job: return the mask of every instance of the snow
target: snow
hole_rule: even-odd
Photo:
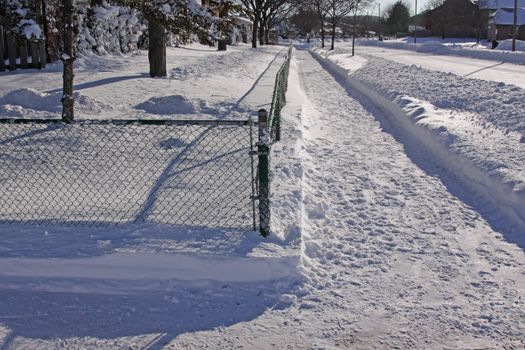
[[[365,99],[343,81],[330,75],[304,51],[298,50],[291,69],[290,92],[283,125],[287,136],[294,135],[289,145],[283,136],[284,143],[276,146],[277,158],[294,156],[289,164],[300,163],[302,170],[295,175],[301,183],[292,187],[298,191],[302,244],[302,270],[307,278],[292,305],[282,310],[269,310],[254,320],[222,328],[178,335],[165,348],[233,348],[237,347],[264,348],[353,348],[366,349],[389,348],[453,348],[500,347],[519,348],[523,345],[523,334],[524,255],[521,249],[505,241],[473,207],[466,203],[454,179],[442,175],[447,171],[435,165],[434,158],[410,142],[399,127],[373,105],[372,101]]]
[[[435,55],[446,55],[467,58],[471,58],[496,61],[523,65],[525,62],[525,52],[516,52],[497,50],[489,50],[490,44],[486,42],[486,46],[476,44],[475,40],[460,43],[456,43],[448,41],[442,41],[436,38],[418,38],[418,43],[415,44],[412,42],[413,38],[406,38],[401,41],[397,40],[388,40],[384,41],[361,39],[357,41],[358,45],[365,46],[380,47],[392,49],[396,49],[409,50],[422,53],[429,53]]]
[[[356,54],[363,57],[368,55],[380,57],[392,61],[407,65],[413,65],[420,66],[427,69],[456,74],[464,77],[501,82],[525,88],[525,71],[522,65],[505,62],[501,57],[497,57],[496,60],[475,58],[469,56],[461,57],[455,54],[450,55],[446,53],[443,54],[434,52],[415,52],[410,49],[410,45],[400,48],[378,47],[366,45],[360,45],[364,42],[358,42]],[[342,54],[346,54],[350,52],[350,45],[346,43],[342,43],[336,49],[336,53]],[[502,41],[502,49],[510,45],[508,41]],[[517,40],[518,49],[523,43]],[[443,47],[443,45],[437,45],[437,47]],[[524,54],[522,52],[515,54]]]
[[[483,9],[499,9],[503,8],[508,9],[514,8],[515,2],[515,0],[484,0],[480,1],[480,8]],[[520,8],[524,8],[525,6],[525,1],[523,0],[518,0],[518,7]]]
[[[272,234],[267,240],[255,232],[232,229],[181,227],[152,223],[96,228],[13,224],[0,226],[0,348],[5,349],[221,349],[240,348],[259,349],[498,348],[521,349],[525,338],[525,229],[519,221],[523,214],[524,150],[523,89],[500,81],[478,80],[363,53],[369,47],[358,46],[358,56],[350,57],[347,46],[333,52],[294,50],[282,123],[282,140],[272,146]],[[280,46],[254,50],[240,44],[224,53],[195,45],[168,51],[170,76],[162,79],[148,79],[146,54],[101,57],[85,55],[76,60],[76,100],[79,118],[137,117],[156,118],[246,118],[270,103],[275,73],[284,58]],[[59,116],[60,63],[39,71],[12,72],[0,75],[0,117]],[[468,66],[471,59],[455,57],[459,66]],[[145,160],[147,168],[156,168]]]
[[[42,38],[43,35],[42,30],[38,24],[33,20],[23,19],[24,20],[20,21],[19,26],[23,28],[23,33],[27,39],[33,39],[38,38],[36,39]]]
[[[494,23],[500,25],[514,25],[514,10],[503,9],[499,9],[493,14]],[[518,8],[517,13],[517,26],[521,26],[525,25],[525,8]]]
[[[496,48],[498,50],[505,50],[509,51],[512,50],[512,45],[513,41],[512,39],[508,39],[500,42]],[[525,52],[525,42],[523,41],[517,40],[515,41],[516,45],[516,51],[520,51]]]
[[[516,221],[520,231],[525,231],[525,180],[523,150],[522,133],[525,129],[525,121],[522,116],[520,103],[525,101],[525,93],[522,89],[504,84],[463,78],[449,74],[429,71],[415,66],[408,66],[377,58],[370,58],[367,67],[352,73],[349,84],[373,100],[383,101],[381,106],[392,115],[392,122],[403,123],[407,120],[411,120],[411,125],[405,123],[405,128],[412,131],[422,144],[426,145],[434,155],[444,163],[446,167],[456,171],[456,175],[463,178],[466,186],[478,187],[477,192],[485,193],[487,200],[493,200],[499,208]],[[525,244],[525,236],[517,232],[512,235],[512,240]],[[338,73],[346,77],[348,73],[338,68]],[[494,106],[497,106],[498,114],[493,114]],[[416,126],[414,131],[412,125]]]
[[[80,55],[75,62],[75,83],[77,118],[84,119],[115,119],[158,118],[170,115],[174,118],[189,117],[193,119],[245,119],[246,114],[254,114],[262,102],[252,94],[246,94],[281,47],[275,48],[269,47],[259,51],[252,50],[245,45],[231,47],[225,52],[217,52],[216,48],[199,45],[191,45],[180,48],[168,48],[168,79],[149,79],[149,65],[146,52],[142,51],[126,56],[98,56],[91,54]],[[0,117],[11,117],[30,116],[52,118],[60,118],[61,112],[60,105],[62,77],[62,63],[57,62],[40,71],[31,71],[31,75],[20,71],[2,75],[0,79]],[[268,85],[266,89],[271,95],[272,86]],[[224,84],[228,81],[235,81],[235,84]]]

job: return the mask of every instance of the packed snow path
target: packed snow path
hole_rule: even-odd
[[[182,335],[169,345],[174,348],[228,348],[232,347],[290,349],[300,348],[409,349],[523,348],[525,336],[525,256],[519,248],[503,241],[478,214],[449,192],[436,175],[440,172],[423,153],[411,152],[412,159],[391,134],[396,132],[374,108],[362,105],[342,87],[306,51],[298,51],[296,55],[300,82],[305,93],[301,114],[303,125],[303,269],[307,279],[297,301],[288,309],[270,311],[253,321],[214,331]],[[295,73],[292,68],[292,88]]]

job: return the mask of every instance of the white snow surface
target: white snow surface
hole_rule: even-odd
[[[501,50],[492,50],[488,48],[490,44],[480,45],[476,44],[475,39],[457,42],[447,40],[443,41],[438,38],[419,38],[417,43],[413,43],[413,38],[409,37],[397,40],[388,40],[384,41],[361,39],[357,40],[358,45],[365,46],[379,47],[395,49],[400,49],[436,55],[445,55],[481,59],[525,65],[525,52],[521,51],[516,52]],[[522,44],[518,40],[518,48],[522,48]]]
[[[493,16],[494,23],[498,25],[514,25],[514,8],[510,9],[498,9]],[[516,22],[519,27],[525,25],[525,8],[517,8],[517,15]]]
[[[242,45],[231,47],[225,52],[218,52],[215,48],[196,44],[178,48],[168,48],[168,78],[152,79],[148,76],[149,66],[146,52],[140,52],[129,55],[117,56],[98,56],[91,54],[83,54],[75,61],[75,102],[77,119],[108,119],[167,118],[220,119],[245,119],[247,114],[254,114],[258,105],[246,100],[254,82],[263,73],[277,53],[283,47],[268,47],[257,51]],[[62,77],[62,64],[58,62],[41,70],[17,71],[0,75],[0,117],[6,118],[33,117],[59,118],[61,114],[60,106]],[[272,86],[265,87],[271,96]]]
[[[301,198],[299,203],[302,241],[302,271],[307,279],[295,296],[288,299],[294,302],[285,309],[268,311],[254,320],[219,329],[180,335],[166,345],[167,349],[199,348],[306,349],[410,349],[505,348],[517,349],[523,346],[524,332],[523,303],[515,304],[523,296],[525,279],[523,272],[525,260],[522,249],[506,242],[501,234],[493,230],[487,221],[437,175],[444,170],[434,166],[433,157],[410,144],[402,144],[394,138],[399,136],[396,126],[381,112],[360,96],[346,90],[305,51],[297,51],[291,73],[285,124],[285,135],[295,135],[291,145],[285,141],[274,149],[275,156],[291,155],[296,173],[279,168],[302,183],[294,186]]]
[[[231,230],[187,230],[152,224],[132,225],[121,228],[70,228],[17,225],[0,225],[0,349],[6,349],[314,349],[460,349],[489,348],[522,349],[525,344],[525,257],[520,226],[506,221],[495,205],[465,186],[464,179],[443,166],[427,143],[423,148],[410,124],[422,119],[421,130],[445,127],[442,139],[483,159],[490,162],[508,150],[509,156],[497,160],[512,169],[520,160],[516,147],[522,109],[510,110],[504,102],[495,105],[499,114],[483,113],[482,104],[462,88],[492,89],[498,98],[507,94],[520,98],[522,90],[513,86],[459,77],[368,56],[350,58],[346,52],[327,57],[335,63],[315,59],[307,50],[296,50],[292,61],[287,99],[282,122],[282,141],[272,146],[272,236],[265,240],[256,233]],[[166,79],[143,78],[147,63],[143,56],[84,57],[77,62],[81,95],[113,107],[98,117],[140,115],[155,118],[168,112],[170,104],[179,116],[199,118],[211,107],[214,118],[231,118],[231,111],[247,115],[268,97],[254,98],[252,91],[270,97],[272,85],[265,76],[279,48],[254,50],[241,46],[222,54],[199,47],[170,50],[170,70],[182,67],[183,72]],[[18,106],[37,113],[57,113],[54,99],[60,76],[57,66],[30,76],[21,73],[0,75],[1,106]],[[494,154],[478,151],[478,130],[494,149]],[[377,94],[362,95],[352,84],[355,80]],[[216,62],[224,54],[222,70],[198,62]],[[35,103],[16,98],[15,92],[36,98]],[[11,110],[3,110],[2,116],[17,117]],[[82,117],[96,116],[86,107]],[[409,123],[398,123],[402,115]],[[501,147],[494,140],[505,140]]]
[[[352,86],[373,100],[386,100],[380,104],[393,115],[399,114],[401,119],[392,118],[395,123],[411,122],[406,127],[410,130],[415,125],[414,134],[425,144],[451,169],[456,168],[457,176],[466,177],[465,183],[475,186],[481,184],[478,192],[487,192],[488,197],[497,201],[499,206],[504,207],[503,211],[511,211],[510,215],[516,219],[521,228],[512,236],[523,245],[525,238],[525,169],[524,143],[525,123],[523,112],[525,100],[525,90],[506,84],[465,78],[448,73],[430,71],[414,65],[404,65],[381,58],[369,56],[367,65],[357,70],[340,69],[338,64],[333,68],[349,79]],[[336,64],[344,56],[348,62],[355,59],[336,52],[318,51],[326,57],[334,57]],[[361,58],[355,60],[360,64]]]

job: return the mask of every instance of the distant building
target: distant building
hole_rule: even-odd
[[[443,4],[433,9],[421,14],[421,25],[431,32],[432,36],[440,36],[443,38],[451,37],[456,38],[464,38],[469,37],[486,38],[487,34],[487,30],[488,16],[480,10],[477,4],[474,0],[445,0]]]
[[[251,42],[251,37],[253,29],[253,22],[246,18],[233,15],[233,21],[235,28],[234,33],[236,33],[239,37],[229,39],[232,44],[236,42],[241,41],[245,43]]]
[[[488,39],[491,40],[499,40],[498,41],[512,38],[512,31],[514,20],[514,0],[480,0],[479,5],[480,9],[488,13]],[[525,40],[525,0],[518,0],[517,23],[517,39],[521,40]]]

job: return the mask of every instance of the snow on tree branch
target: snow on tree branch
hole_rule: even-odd
[[[23,4],[20,0],[3,0],[2,4],[0,4],[0,13],[2,16],[8,30],[15,36],[19,38],[24,38],[37,41],[44,39],[44,34],[42,29],[38,23],[34,19],[34,14],[31,8],[29,8]]]

